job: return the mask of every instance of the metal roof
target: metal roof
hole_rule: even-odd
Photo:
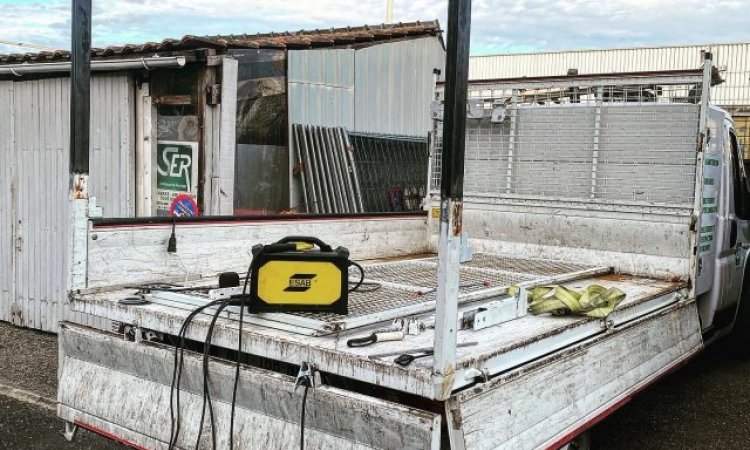
[[[214,49],[221,50],[233,48],[249,48],[304,49],[374,43],[398,39],[440,35],[441,31],[438,21],[432,21],[373,25],[274,33],[202,36],[186,35],[180,39],[165,39],[160,42],[149,42],[141,44],[128,44],[92,49],[92,58],[101,58],[152,54],[158,52],[167,52],[201,49]],[[32,53],[0,55],[0,64],[35,62],[63,61],[70,59],[70,52],[66,50],[57,50]]]

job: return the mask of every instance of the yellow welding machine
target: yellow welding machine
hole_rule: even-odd
[[[317,238],[300,236],[289,236],[273,244],[253,246],[253,260],[251,268],[249,312],[330,312],[341,314],[348,314],[348,285],[349,251],[343,247],[333,248]]]

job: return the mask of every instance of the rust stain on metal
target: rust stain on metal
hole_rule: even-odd
[[[463,222],[462,224],[463,214],[463,201],[455,201],[451,203],[451,208],[452,230],[453,236],[461,236],[462,232]]]
[[[74,181],[73,194],[74,199],[86,199],[87,197],[86,184],[82,177],[77,177]]]

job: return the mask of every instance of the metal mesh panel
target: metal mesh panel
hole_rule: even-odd
[[[421,201],[425,196],[427,180],[428,151],[426,139],[410,137],[355,133],[349,133],[359,176],[365,212],[416,211],[420,211]]]
[[[430,289],[437,287],[437,278],[438,266],[435,260],[429,261],[411,261],[399,262],[368,266],[366,270],[366,278],[371,280],[387,282]],[[527,281],[532,278],[526,275],[473,268],[461,267],[460,272],[460,285],[461,290],[477,288],[509,286],[523,281]]]
[[[591,268],[591,266],[588,266],[559,261],[535,259],[513,258],[489,254],[480,254],[475,254],[471,262],[462,263],[464,266],[520,273],[529,275],[542,276],[550,276],[570,273]]]
[[[590,80],[581,83],[559,82],[506,85],[470,85],[465,158],[465,191],[467,195],[480,194],[502,197],[583,199],[622,203],[643,203],[687,206],[693,203],[696,162],[696,149],[701,85],[693,79],[656,79],[650,84],[617,84],[610,80],[598,85]],[[441,171],[440,162],[442,142],[435,138],[433,145],[431,190],[439,190]],[[441,135],[441,107],[432,114],[436,121],[434,132]]]
[[[386,286],[382,286],[376,290],[367,290],[373,288],[364,285],[361,289],[349,294],[348,303],[348,307],[349,313],[346,317],[350,318],[364,316],[388,310],[396,309],[426,302],[425,298],[412,291]],[[312,318],[317,320],[328,321],[341,320],[342,316],[331,313],[288,313],[296,316]]]

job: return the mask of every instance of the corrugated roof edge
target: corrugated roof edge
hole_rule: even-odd
[[[160,42],[149,42],[141,44],[128,44],[92,49],[92,58],[99,59],[136,55],[146,55],[166,51],[179,51],[201,49],[215,49],[244,48],[257,49],[261,48],[294,49],[303,49],[340,46],[428,36],[439,36],[442,32],[438,20],[433,21],[386,24],[351,27],[309,30],[302,30],[294,32],[255,34],[201,36],[186,35],[179,39],[165,39]],[[31,63],[38,63],[69,60],[70,52],[66,50],[56,50],[33,53],[0,55],[0,64]]]

